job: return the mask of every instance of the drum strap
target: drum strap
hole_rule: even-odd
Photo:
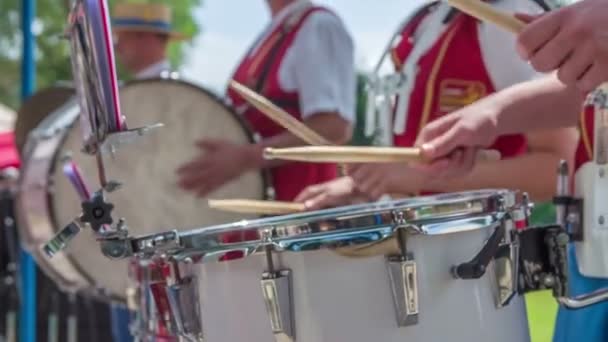
[[[268,56],[262,64],[261,72],[255,84],[254,91],[261,94],[265,86],[271,69],[277,61],[278,54],[285,41],[294,28],[298,26],[298,24],[311,9],[312,5],[311,6],[307,6],[294,13],[288,18],[284,22],[281,26],[280,36],[273,45],[268,54]],[[280,106],[288,106],[297,105],[290,101],[287,103],[280,103],[283,101],[277,101],[273,98],[273,103]]]

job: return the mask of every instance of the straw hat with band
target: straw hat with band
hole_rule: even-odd
[[[181,33],[174,31],[171,24],[172,12],[168,6],[161,4],[131,3],[124,3],[115,5],[112,21],[112,28],[115,33],[123,31],[150,32],[168,35],[171,40],[177,41],[189,38]]]

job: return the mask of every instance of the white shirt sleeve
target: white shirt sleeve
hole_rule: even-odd
[[[339,18],[332,14],[324,11],[320,11],[311,14],[303,24],[285,58],[284,63],[280,70],[279,78],[282,88],[289,91],[297,90],[299,94],[300,107],[303,118],[307,118],[316,113],[336,111],[347,120],[351,122],[355,120],[356,94],[356,76],[354,64],[354,44],[352,38]]]
[[[487,23],[480,23],[478,26],[478,32],[480,43],[482,56],[487,70],[495,88],[499,90],[515,84],[536,78],[542,75],[534,70],[528,63],[520,58],[516,50],[516,36],[513,34],[495,25]],[[541,8],[531,0],[500,0],[492,2],[492,6],[509,13],[513,13],[518,12],[532,14],[538,14],[543,12]]]

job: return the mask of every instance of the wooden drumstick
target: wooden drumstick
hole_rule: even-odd
[[[275,105],[267,99],[241,84],[233,80],[230,83],[230,87],[244,98],[248,102],[259,110],[269,118],[308,144],[313,145],[332,145],[332,143],[282,109]]]
[[[491,23],[504,29],[512,33],[517,34],[525,27],[526,23],[518,19],[511,14],[503,12],[480,0],[446,0],[449,4],[465,13],[482,21]]]
[[[226,199],[224,200],[208,200],[208,204],[210,208],[224,211],[248,214],[281,215],[302,212],[306,210],[304,204],[292,202],[267,201],[243,199]]]
[[[304,147],[298,147],[277,149],[275,148],[266,148],[263,156],[267,159],[276,159],[307,162],[348,163],[384,163],[407,162],[425,162],[421,149],[417,148],[387,147],[370,147],[348,146],[308,146]],[[481,150],[476,157],[478,161],[495,161],[500,159],[500,153],[495,150]]]

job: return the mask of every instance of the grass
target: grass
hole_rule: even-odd
[[[531,338],[531,342],[551,342],[553,334],[555,320],[558,306],[550,291],[538,291],[540,292],[530,293],[525,296],[526,302],[527,313],[529,324]]]
[[[531,342],[551,342],[553,334],[558,305],[556,301],[553,297],[550,291],[540,291],[538,292],[530,293],[525,296],[531,338]],[[553,205],[549,203],[538,203],[532,213],[530,220],[533,225],[537,225],[550,224],[555,222],[555,209]]]

